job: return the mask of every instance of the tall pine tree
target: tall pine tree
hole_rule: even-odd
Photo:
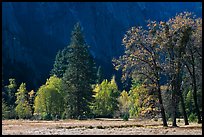
[[[69,46],[68,47],[68,53],[67,55],[69,64],[68,62],[67,68],[63,76],[63,88],[66,93],[65,96],[66,106],[65,113],[67,118],[78,118],[79,116],[86,115],[90,112],[89,103],[91,102],[92,98],[92,91],[91,84],[94,84],[94,82],[96,78],[96,70],[94,60],[90,53],[88,49],[88,45],[86,43],[84,39],[84,37],[81,31],[81,28],[79,23],[78,23],[74,26],[74,30],[72,31],[71,42]]]
[[[18,105],[16,106],[15,110],[19,118],[30,118],[32,115],[31,107],[30,107],[27,96],[28,93],[26,89],[26,84],[24,83],[22,83],[17,91],[19,91],[16,94],[17,99],[15,103]]]
[[[57,77],[61,78],[63,77],[63,73],[64,74],[68,64],[67,54],[68,50],[68,47],[66,47],[62,50],[59,50],[57,53],[56,58],[55,56],[55,61],[53,67],[53,68],[50,73],[51,76],[56,75]]]

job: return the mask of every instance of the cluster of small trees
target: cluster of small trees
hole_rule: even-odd
[[[18,89],[16,84],[15,79],[9,79],[9,85],[6,86],[2,88],[2,117],[3,119],[8,118],[17,118],[15,117],[22,118],[27,118],[27,119],[32,117],[33,111],[33,106],[34,92],[32,89],[29,93],[26,89],[26,84],[24,83],[21,84]]]
[[[94,101],[91,107],[92,107],[93,114],[98,117],[113,117],[118,109],[118,103],[117,99],[120,94],[118,87],[115,80],[115,77],[113,77],[110,82],[106,79],[101,82],[100,84],[96,84],[93,90],[94,94]]]
[[[201,51],[202,49],[202,18],[195,18],[192,13],[184,12],[169,20],[165,22],[148,21],[149,23],[146,30],[141,27],[132,27],[127,33],[123,39],[123,43],[125,47],[125,54],[118,59],[113,60],[116,70],[121,69],[123,73],[123,79],[126,79],[128,77],[135,79],[139,79],[148,87],[154,89],[157,95],[157,98],[159,101],[160,110],[163,121],[163,125],[167,127],[166,113],[172,117],[172,125],[177,127],[176,121],[179,111],[179,104],[184,118],[184,120],[186,125],[188,125],[188,119],[189,113],[194,113],[197,115],[198,123],[201,123],[201,115],[200,108],[198,105],[198,92],[202,93],[201,92],[201,79],[202,71],[201,67],[202,55]],[[187,93],[186,90],[193,93],[193,99],[194,111],[186,113],[186,108],[185,97]],[[164,98],[168,97],[168,99],[162,99],[162,95]],[[162,88],[166,90],[162,91]],[[165,83],[164,78],[166,81]]]
[[[114,59],[113,63],[116,70],[121,69],[123,74],[122,81],[128,78],[132,78],[132,85],[130,91],[119,91],[114,75],[109,82],[107,79],[103,80],[101,76],[101,68],[99,67],[97,71],[94,59],[91,55],[82,33],[79,23],[75,25],[71,38],[70,44],[62,50],[58,51],[55,60],[53,68],[50,73],[50,78],[38,89],[36,93],[33,90],[29,92],[26,89],[26,84],[22,83],[18,90],[14,79],[10,79],[10,84],[2,89],[3,93],[2,104],[2,118],[29,118],[33,117],[41,119],[70,118],[76,118],[81,119],[89,117],[121,117],[126,120],[129,118],[143,117],[154,118],[161,114],[164,126],[167,126],[167,118],[172,117],[172,126],[176,126],[176,117],[183,115],[186,126],[188,123],[188,117],[191,118],[197,115],[198,123],[202,121],[200,110],[202,106],[201,101],[202,92],[201,87],[202,80],[201,76],[202,46],[202,19],[193,17],[191,13],[184,12],[165,22],[148,21],[147,30],[140,27],[132,27],[123,38],[123,43],[125,47],[125,54],[118,59]]]

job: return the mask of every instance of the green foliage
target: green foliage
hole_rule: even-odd
[[[108,80],[103,80],[101,84],[97,84],[94,89],[93,91],[94,93],[94,102],[92,108],[93,113],[97,116],[109,117],[113,117],[115,112],[118,110],[118,101],[117,99],[119,95],[119,91],[115,80],[115,77],[113,77],[109,83]]]
[[[129,92],[129,94],[125,91],[122,92],[119,98],[119,106],[121,113],[122,111],[122,116],[123,118],[127,116],[125,115],[128,115],[128,117],[135,118],[140,117],[153,118],[158,115],[158,103],[153,91],[152,90],[147,88],[144,84],[142,84],[137,80],[132,80],[132,84],[131,89]]]
[[[15,102],[16,98],[15,94],[17,91],[17,87],[15,79],[11,78],[9,80],[9,85],[5,86],[5,92],[6,92],[8,96],[7,100],[5,100],[8,104],[8,106],[15,106]]]
[[[36,95],[34,102],[34,112],[41,116],[44,120],[45,119],[51,118],[51,114],[54,117],[58,115],[59,116],[61,116],[64,110],[64,102],[63,95],[64,95],[61,88],[62,84],[62,80],[59,78],[55,76],[51,76],[48,80],[47,78],[46,84],[41,86],[37,92]]]
[[[189,115],[189,121],[192,122],[197,122],[197,118],[196,114],[192,113]]]
[[[41,116],[42,116],[42,120],[52,120],[53,118],[50,113],[43,112]]]
[[[2,101],[2,119],[8,119],[9,117],[9,108],[3,98]]]
[[[34,90],[32,90],[28,93],[29,97],[28,98],[31,109],[32,113],[33,116],[34,112],[34,104],[35,94]]]
[[[26,84],[24,83],[22,83],[17,91],[19,91],[16,94],[17,99],[15,103],[17,104],[16,108],[15,109],[17,115],[20,119],[23,118],[23,119],[25,118],[27,119],[31,117],[32,116],[31,109],[30,105],[29,104],[27,99],[27,95]]]
[[[68,45],[68,50],[67,59],[69,63],[65,72],[63,76],[63,89],[65,93],[65,101],[66,106],[65,110],[65,114],[67,118],[78,118],[78,116],[85,115],[83,114],[88,115],[90,112],[89,105],[92,100],[92,89],[91,84],[94,84],[96,79],[96,70],[94,60],[90,53],[87,45],[85,42],[83,34],[82,35],[80,24],[79,26],[79,23],[74,26],[74,30],[72,32],[71,42],[69,46]]]
[[[128,121],[129,117],[129,113],[126,113],[122,115],[122,117],[124,121]]]
[[[130,117],[138,117],[142,112],[143,110],[144,112],[144,105],[142,104],[146,103],[144,101],[147,97],[148,99],[147,89],[145,89],[143,85],[141,85],[138,83],[134,83],[133,82],[132,87],[129,93],[130,103],[131,101],[130,106],[129,114],[130,112]]]
[[[128,119],[129,118],[129,114],[130,100],[128,94],[124,89],[121,93],[119,99],[118,97],[119,106],[120,116],[121,114],[123,118],[124,117],[126,119],[128,115]]]
[[[189,90],[187,94],[185,103],[186,107],[186,111],[188,115],[189,115],[194,112],[195,109],[193,99],[193,95],[191,90]]]
[[[125,54],[118,59],[114,59],[113,63],[116,70],[121,69],[123,74],[122,79],[124,82],[128,77],[133,78],[131,90],[128,92],[124,91],[120,94],[114,75],[111,81],[103,80],[101,66],[98,67],[97,74],[94,59],[90,53],[81,30],[79,23],[76,24],[72,33],[70,45],[57,52],[53,68],[50,73],[51,77],[47,80],[45,84],[40,87],[36,93],[32,90],[28,93],[26,89],[26,84],[22,83],[17,91],[17,86],[14,78],[9,79],[9,85],[5,86],[2,85],[2,94],[4,99],[2,99],[2,119],[19,117],[20,118],[30,118],[35,113],[45,120],[55,119],[58,115],[62,118],[71,118],[86,119],[92,112],[95,116],[102,117],[114,117],[118,110],[123,120],[128,120],[129,118],[142,117],[154,118],[161,110],[164,126],[165,113],[162,114],[163,105],[166,110],[167,115],[173,119],[179,114],[184,107],[183,102],[179,109],[177,108],[181,98],[184,95],[186,111],[189,117],[189,121],[193,122],[197,120],[196,114],[200,114],[199,107],[202,107],[202,92],[201,88],[202,82],[202,62],[202,19],[193,17],[191,13],[184,12],[165,22],[157,22],[149,21],[146,30],[141,27],[133,27],[127,31],[123,39],[123,44],[125,47]],[[165,91],[160,92],[162,82],[164,83]],[[184,87],[187,93],[183,93],[182,82],[184,82],[186,87]],[[161,81],[163,75],[165,75],[167,82]],[[157,109],[160,105],[160,110]]]
[[[60,78],[62,78],[64,73],[65,73],[65,71],[67,68],[68,62],[68,58],[67,56],[68,52],[67,54],[68,50],[68,47],[65,47],[62,51],[60,50],[58,51],[56,57],[55,56],[55,61],[53,67],[53,68],[50,73],[51,76],[55,75]]]

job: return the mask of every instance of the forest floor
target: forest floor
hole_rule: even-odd
[[[184,126],[184,122],[181,121],[177,123],[179,127],[175,128],[171,127],[171,123],[169,121],[169,127],[163,127],[162,125],[162,121],[144,120],[135,120],[131,119],[128,121],[123,121],[120,119],[95,119],[91,120],[69,120],[49,121],[45,121],[39,120],[41,121],[33,120],[34,121],[28,120],[2,120],[2,134],[5,135],[202,135],[202,124],[192,123],[189,125]]]

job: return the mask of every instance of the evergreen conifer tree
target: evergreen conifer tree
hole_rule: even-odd
[[[22,83],[17,91],[19,91],[16,94],[17,99],[15,103],[18,105],[16,106],[15,110],[19,118],[30,118],[32,115],[31,108],[28,101],[27,96],[28,93],[26,89],[26,84],[24,83]]]
[[[96,71],[94,60],[89,51],[88,48],[87,44],[85,42],[84,37],[81,31],[81,28],[79,23],[77,23],[74,27],[71,38],[71,42],[68,48],[68,53],[67,55],[69,64],[68,62],[67,68],[63,76],[63,88],[66,93],[65,96],[66,106],[65,113],[67,118],[78,118],[79,116],[86,115],[90,112],[89,105],[89,104],[92,99],[92,91],[91,84],[94,84],[96,77],[95,71]]]
[[[17,91],[17,85],[15,79],[11,78],[9,80],[9,85],[5,86],[5,91],[7,96],[7,100],[5,100],[8,104],[9,107],[15,107],[15,102],[16,98],[15,94]]]
[[[56,58],[55,56],[55,61],[53,67],[53,68],[50,73],[51,76],[56,75],[58,78],[62,78],[64,73],[65,73],[66,67],[67,69],[68,62],[67,55],[68,47],[66,47],[62,50],[59,50],[57,53]]]

